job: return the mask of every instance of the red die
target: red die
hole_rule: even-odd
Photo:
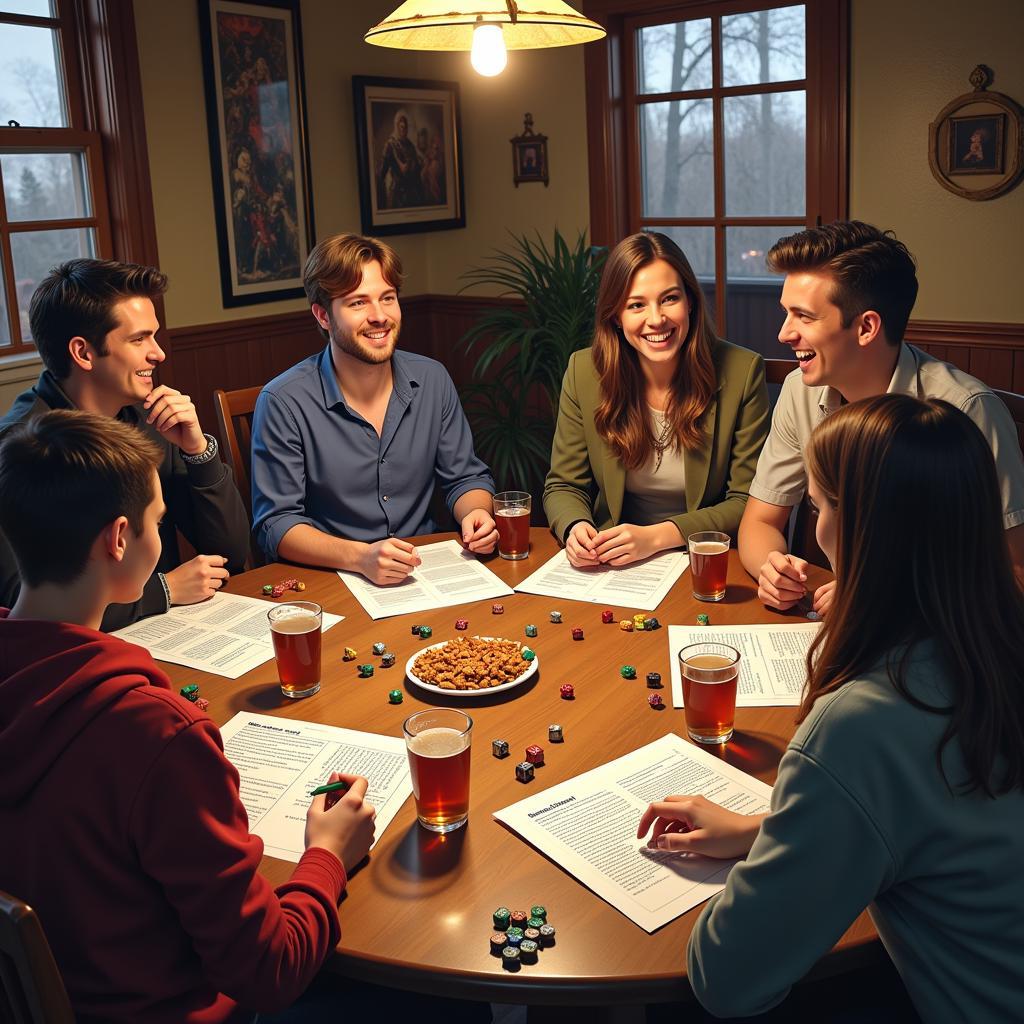
[[[201,697],[197,697],[195,701],[195,705],[199,710],[206,711],[209,706],[209,701],[206,699]]]
[[[582,627],[574,627],[572,630],[572,639],[575,641],[582,641],[584,638],[584,631]]]
[[[663,707],[663,700],[660,694],[657,693],[653,693],[648,696],[648,702],[651,707],[657,709]]]
[[[455,630],[464,630],[468,629],[469,622],[465,618],[460,618],[455,621]]]
[[[284,593],[287,588],[286,588],[280,584],[278,584],[273,587],[272,593],[272,597],[276,598],[280,598]]]
[[[492,614],[503,614],[504,610],[503,605],[504,604],[496,603],[492,605]]]
[[[614,612],[609,609],[605,609],[601,614],[601,619],[602,623],[607,624],[614,622]]]
[[[569,700],[574,699],[574,688],[572,684],[567,683],[560,686],[560,694],[562,699]]]
[[[525,760],[536,766],[544,765],[544,754],[543,749],[538,745],[532,745],[526,748],[525,755]]]

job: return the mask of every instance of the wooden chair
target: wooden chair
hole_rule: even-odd
[[[220,435],[227,452],[236,483],[251,519],[251,481],[250,477],[252,420],[255,404],[262,387],[257,386],[228,392],[217,388],[214,392],[214,398]]]
[[[1016,426],[1019,442],[1024,450],[1024,395],[997,389],[993,389],[994,394],[998,396],[1007,407]]]
[[[74,1016],[63,982],[38,918],[34,911],[22,901],[0,891],[0,1020],[23,1024],[73,1024]]]

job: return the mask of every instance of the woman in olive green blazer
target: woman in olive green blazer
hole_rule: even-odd
[[[706,314],[703,294],[684,254],[667,236],[643,232],[621,241],[606,262],[597,302],[597,323],[593,347],[573,354],[564,378],[551,460],[542,499],[553,533],[564,542],[573,565],[626,564],[684,544],[688,534],[711,529],[735,535],[770,422],[762,357],[714,337]],[[627,475],[645,492],[634,494],[627,487]]]

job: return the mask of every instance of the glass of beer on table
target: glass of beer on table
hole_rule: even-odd
[[[725,596],[730,538],[728,534],[717,532],[699,532],[689,536],[687,541],[693,590],[693,595],[697,600],[715,602],[722,600]]]
[[[462,827],[468,819],[472,719],[461,711],[444,708],[433,708],[414,713],[403,724],[418,819],[422,826],[434,832],[446,833]]]
[[[320,605],[310,601],[295,601],[271,607],[268,616],[282,693],[288,698],[303,698],[317,693],[320,689],[321,665],[322,610]]]
[[[689,645],[678,652],[681,670],[685,716],[688,735],[693,741],[703,744],[721,744],[727,742],[733,734],[740,655],[736,648],[720,643],[708,642]]]
[[[531,496],[528,492],[516,491],[506,491],[495,495],[493,499],[496,526],[498,531],[498,549],[500,557],[511,560],[520,560],[528,557],[530,548],[529,539]]]

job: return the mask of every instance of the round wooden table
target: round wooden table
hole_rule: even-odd
[[[671,708],[668,630],[624,633],[616,623],[637,610],[615,607],[616,625],[601,624],[601,606],[523,594],[503,598],[504,616],[493,616],[489,601],[372,621],[335,573],[270,564],[230,580],[229,592],[260,597],[262,584],[295,575],[308,585],[303,596],[346,618],[324,634],[322,691],[298,702],[281,697],[273,660],[233,681],[165,663],[173,682],[200,681],[213,719],[221,726],[239,711],[260,712],[401,737],[404,717],[433,703],[464,708],[474,720],[470,817],[466,827],[442,837],[419,827],[410,798],[351,881],[340,909],[342,940],[327,968],[364,980],[419,991],[508,1003],[609,1006],[693,998],[686,977],[685,949],[700,906],[649,935],[492,817],[491,812],[627,753],[670,732],[686,737],[683,710]],[[522,640],[526,623],[536,623],[540,672],[524,686],[485,698],[433,699],[403,677],[405,660],[424,645],[457,636],[454,620],[467,617],[470,631]],[[756,599],[756,588],[732,551],[726,599],[710,605],[693,600],[689,572],[684,574],[655,613],[662,624],[692,624],[700,611],[709,613],[713,624],[780,622],[790,617],[766,610]],[[525,907],[544,903],[557,930],[557,946],[543,953],[539,963],[510,976],[488,950],[492,911],[498,906]],[[794,708],[738,709],[734,736],[721,753],[723,759],[770,784],[794,727]],[[863,913],[816,971],[819,976],[874,960],[880,947],[869,918]],[[486,559],[489,568],[512,587],[529,576],[559,549],[548,531],[534,528],[528,560]],[[396,666],[360,680],[356,669],[379,639],[398,655]],[[530,743],[543,745],[547,760],[528,787],[515,781],[514,766]],[[666,709],[650,710],[643,676],[651,670],[662,673]],[[275,885],[288,878],[294,865],[267,857],[260,868]],[[491,756],[491,739],[507,739],[512,755],[501,761]],[[564,725],[565,743],[549,745],[546,728],[553,721]],[[413,621],[433,626],[433,638],[426,642],[410,634]],[[639,680],[625,683],[618,673],[623,662],[636,665]],[[391,706],[386,695],[395,687],[405,690],[404,704]],[[573,682],[576,699],[561,701],[558,687]],[[584,642],[572,642],[570,631],[575,624],[585,627]],[[823,570],[811,569],[810,584],[817,585],[829,578]],[[358,649],[356,662],[342,662],[344,645]],[[548,612],[558,608],[564,622],[551,625]],[[448,534],[416,539],[419,544],[450,538]]]

